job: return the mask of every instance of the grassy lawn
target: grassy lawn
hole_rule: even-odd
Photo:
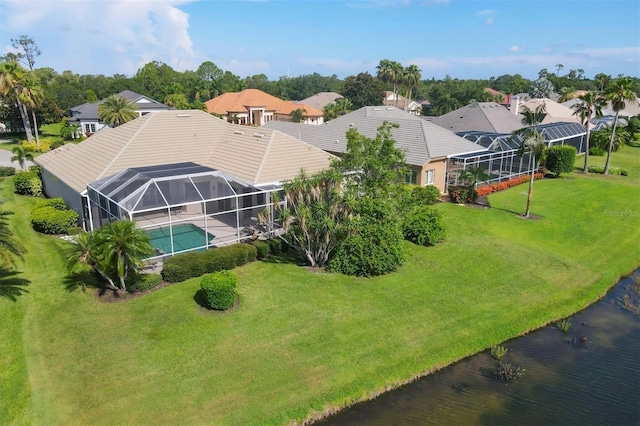
[[[621,276],[640,265],[637,243],[640,239],[640,148],[626,148],[614,157],[612,166],[631,169],[631,178],[575,174],[559,179],[546,179],[535,183],[532,213],[543,217],[539,220],[523,220],[515,214],[524,212],[526,184],[489,196],[493,209],[470,208],[440,203],[450,229],[445,243],[428,249],[406,243],[406,263],[397,273],[373,279],[358,279],[335,274],[314,273],[283,259],[252,263],[237,270],[241,303],[229,313],[208,312],[192,300],[200,284],[196,278],[123,303],[102,303],[64,279],[62,240],[37,234],[29,227],[29,211],[35,200],[14,195],[7,180],[0,184],[5,209],[14,211],[13,228],[30,251],[16,278],[29,281],[16,301],[0,296],[0,424],[283,424],[293,420],[301,421],[315,412],[370,397],[380,391],[579,310],[596,299]],[[0,279],[0,293],[6,295],[12,281]]]

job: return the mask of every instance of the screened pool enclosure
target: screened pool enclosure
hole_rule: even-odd
[[[527,136],[527,130],[518,135],[481,132],[470,132],[456,133],[460,136],[485,148],[486,150],[472,153],[449,156],[447,163],[447,185],[457,185],[461,184],[459,177],[462,172],[472,166],[483,168],[488,172],[490,179],[487,183],[495,183],[505,181],[531,172],[533,164],[530,154],[518,155],[518,149]],[[586,132],[583,126],[577,123],[564,122],[541,125],[536,126],[548,148],[554,145],[569,145],[575,147],[578,154],[584,153],[585,149]]]
[[[273,217],[273,199],[282,200],[280,185],[253,186],[220,171],[193,163],[180,163],[167,165],[131,168],[88,185],[87,189],[89,221],[92,229],[96,229],[112,221],[125,219],[134,221],[137,227],[144,230],[149,235],[157,257],[233,243],[254,238],[260,233],[269,234],[275,231],[274,224],[259,224],[258,217]],[[280,197],[272,197],[275,191]]]

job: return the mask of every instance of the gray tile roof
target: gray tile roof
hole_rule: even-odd
[[[522,116],[520,114],[516,115],[500,104],[493,102],[475,102],[433,119],[434,123],[446,129],[456,133],[460,132],[479,131],[495,133],[510,133],[523,127],[521,123]]]
[[[279,182],[294,178],[303,166],[311,174],[327,168],[333,157],[325,152],[282,133],[262,128],[256,128],[232,124],[199,110],[152,112],[113,129],[107,128],[97,133],[78,145],[68,144],[37,157],[36,163],[79,192],[83,191],[87,184],[129,168],[162,165],[185,162],[192,162],[230,174],[245,182],[256,185]]]
[[[338,93],[332,92],[321,92],[299,101],[295,101],[293,102],[311,106],[320,110],[322,110],[327,105],[331,103],[335,103],[336,100],[343,97],[343,96]]]
[[[422,166],[432,159],[446,157],[450,155],[480,151],[481,147],[458,136],[449,131],[409,113],[393,107],[379,106],[381,107],[364,107],[319,126],[312,126],[288,122],[274,121],[267,123],[264,127],[280,131],[329,152],[337,153],[346,152],[346,133],[348,129],[355,128],[362,134],[369,138],[376,137],[377,129],[386,121],[397,123],[400,127],[392,129],[392,134],[398,147],[404,150],[407,163],[411,165]]]
[[[152,99],[143,95],[138,94],[129,90],[123,90],[117,94],[136,104],[139,110],[147,111],[166,110],[171,110],[173,108]],[[98,111],[98,106],[105,100],[101,100],[93,103],[86,103],[69,108],[73,116],[68,120],[72,122],[74,121],[99,120]]]

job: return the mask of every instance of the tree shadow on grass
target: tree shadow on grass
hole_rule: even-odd
[[[18,277],[20,272],[0,267],[0,297],[4,297],[16,302],[18,296],[20,296],[24,293],[28,293],[28,291],[25,287],[29,285],[30,281],[26,279]]]
[[[294,265],[303,266],[304,264],[300,258],[300,256],[292,250],[276,255],[270,255],[265,258],[259,260],[262,262],[276,264],[290,264]]]
[[[87,287],[96,288],[103,288],[105,287],[95,272],[89,269],[85,269],[68,274],[63,280],[64,289],[68,292],[72,292],[79,288],[85,293]]]

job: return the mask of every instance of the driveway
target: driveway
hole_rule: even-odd
[[[11,158],[14,154],[12,152],[5,149],[0,149],[0,166],[9,167],[15,167],[18,172],[20,169],[20,164],[16,161],[11,163]],[[32,161],[25,161],[25,167],[27,170],[30,166],[35,165]]]

